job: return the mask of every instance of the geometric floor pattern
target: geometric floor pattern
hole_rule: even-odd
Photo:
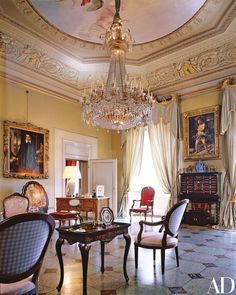
[[[100,271],[100,243],[93,243],[89,255],[88,278],[88,295],[165,295],[182,294],[193,295],[216,294],[215,286],[217,285],[220,291],[220,285],[221,277],[225,277],[230,278],[236,282],[236,232],[216,230],[209,227],[202,227],[182,225],[179,237],[179,246],[180,266],[176,268],[175,251],[172,249],[166,251],[165,275],[161,275],[160,258],[160,253],[156,252],[156,265],[153,264],[152,250],[143,249],[139,248],[139,263],[138,270],[135,270],[134,263],[134,253],[133,240],[138,231],[138,225],[135,221],[129,230],[132,240],[127,262],[127,271],[129,278],[129,282],[127,285],[124,278],[122,268],[125,241],[122,236],[116,238],[105,246],[105,271],[103,275]],[[80,251],[76,244],[71,245],[65,242],[62,248],[65,272],[64,283],[60,293],[62,295],[82,295],[82,271]],[[57,232],[55,232],[45,258],[39,279],[39,294],[44,295],[51,295],[58,294],[56,289],[59,279],[59,266],[55,251],[55,242],[57,238]],[[230,279],[225,279],[224,290],[225,294],[228,294],[232,287],[232,283]],[[211,285],[214,277],[216,285]],[[235,290],[229,294],[236,294],[236,288]]]

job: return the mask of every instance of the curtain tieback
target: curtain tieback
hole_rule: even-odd
[[[230,203],[236,203],[236,194],[233,194],[230,198]]]

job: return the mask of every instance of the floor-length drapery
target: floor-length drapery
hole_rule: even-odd
[[[170,195],[170,199],[169,206],[171,206],[176,202],[177,198],[177,186],[178,164],[178,151],[179,145],[178,138],[180,134],[179,113],[178,103],[175,98],[172,98],[172,101],[167,104],[161,105],[157,105],[157,110],[155,114],[155,118],[153,120],[153,124],[149,125],[148,129],[151,145],[151,150],[154,167],[158,178],[161,184],[164,193]]]
[[[221,128],[221,134],[226,136],[224,137],[225,161],[225,165],[226,173],[223,186],[223,192],[221,200],[220,226],[227,228],[236,229],[236,86],[226,85],[226,88],[224,89],[222,105]]]
[[[128,196],[129,189],[132,184],[133,180],[138,177],[141,167],[143,151],[144,135],[144,130],[143,126],[138,128],[130,129],[126,136],[126,140],[124,144],[123,161],[123,181],[120,206],[118,215],[121,217],[126,217],[127,214]]]

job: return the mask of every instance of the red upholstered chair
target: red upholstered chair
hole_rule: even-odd
[[[129,209],[130,221],[131,223],[131,216],[132,212],[135,213],[144,214],[146,220],[147,213],[151,213],[152,219],[153,217],[153,207],[154,201],[155,191],[152,187],[149,186],[145,187],[144,187],[141,192],[141,199],[139,200],[133,200],[133,204],[130,210]],[[137,207],[136,205],[138,202],[139,206]]]

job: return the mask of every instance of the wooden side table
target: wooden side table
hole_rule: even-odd
[[[67,197],[57,197],[56,200],[56,211],[73,211],[73,210],[77,211],[86,212],[86,217],[88,216],[88,212],[93,212],[95,215],[95,220],[101,219],[99,215],[102,207],[109,207],[109,197],[99,197],[87,198],[79,197],[75,198]],[[77,206],[70,206],[69,201],[74,199],[80,201],[80,204]]]

